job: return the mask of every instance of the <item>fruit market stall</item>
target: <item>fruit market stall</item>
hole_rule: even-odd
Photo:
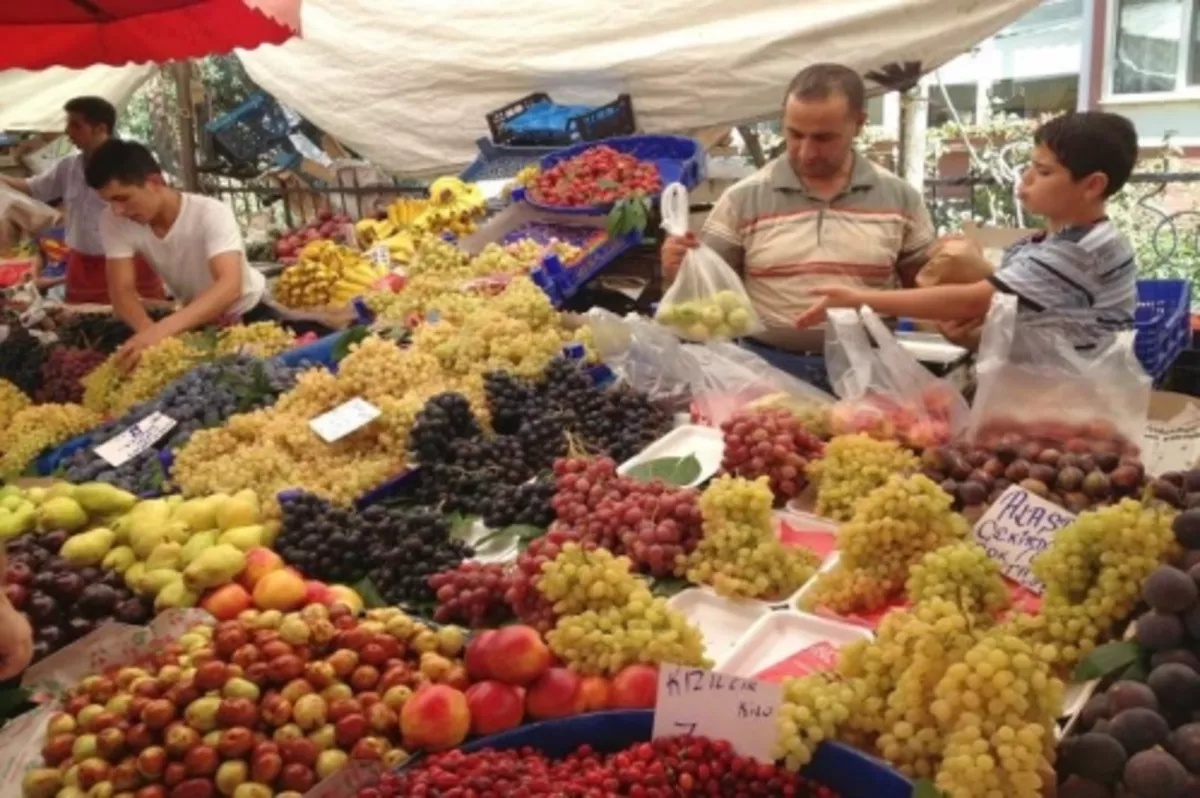
[[[14,420],[0,434],[0,536],[6,544],[6,601],[30,621],[35,649],[20,692],[38,705],[0,730],[1,749],[17,764],[26,796],[378,796],[482,790],[545,792],[551,782],[620,794],[683,795],[740,785],[750,794],[1012,796],[1114,794],[1190,788],[1193,655],[1196,451],[1165,450],[1145,434],[1149,378],[1114,368],[1089,377],[1059,363],[1052,387],[1012,361],[983,372],[975,405],[915,363],[868,314],[843,318],[839,347],[870,334],[876,343],[852,386],[837,372],[838,400],[773,369],[727,340],[687,341],[654,319],[560,313],[503,228],[509,225],[566,260],[574,245],[520,219],[520,203],[462,241],[419,235],[400,285],[375,285],[362,296],[374,315],[309,360],[282,327],[253,325],[162,342],[127,376],[101,352],[62,402],[39,397],[42,364],[6,371],[0,389]],[[353,235],[388,243],[436,203],[356,224]],[[340,268],[345,254],[319,231],[300,247]],[[71,438],[45,479],[19,480],[46,449]]]

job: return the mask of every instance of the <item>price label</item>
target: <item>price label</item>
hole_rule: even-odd
[[[974,527],[973,536],[993,560],[999,562],[1005,575],[1040,596],[1045,587],[1032,573],[1032,562],[1050,546],[1057,531],[1075,520],[1075,516],[1053,503],[1014,485],[1008,488],[990,507]]]
[[[140,421],[122,433],[95,448],[94,452],[116,469],[151,448],[177,425],[176,420],[159,412],[155,412]]]
[[[360,398],[355,398],[310,421],[310,428],[326,442],[333,443],[366,425],[381,415],[381,411],[373,405]]]
[[[772,750],[777,737],[776,715],[781,703],[782,689],[780,685],[691,667],[664,664],[660,666],[653,730],[653,738],[693,735],[727,740],[738,753],[765,762],[772,762]]]
[[[386,244],[379,243],[375,245],[368,250],[366,254],[369,259],[376,265],[385,268],[390,268],[391,264],[391,259],[390,250]]]

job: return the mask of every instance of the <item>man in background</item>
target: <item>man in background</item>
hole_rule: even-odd
[[[44,203],[61,201],[67,222],[66,243],[70,250],[67,260],[65,302],[109,304],[104,246],[100,235],[99,220],[106,207],[105,201],[87,185],[84,173],[86,164],[93,153],[112,137],[116,122],[116,110],[108,101],[98,97],[78,97],[66,102],[67,124],[64,133],[81,152],[57,161],[49,170],[28,179],[0,176],[0,180]],[[162,299],[164,295],[162,283],[143,259],[136,264],[138,293],[145,298]]]
[[[786,91],[782,123],[787,152],[728,189],[713,208],[699,237],[667,238],[661,256],[666,276],[673,278],[688,250],[703,240],[739,273],[756,310],[767,329],[744,345],[773,365],[825,390],[830,390],[824,359],[824,330],[795,330],[793,322],[816,302],[809,289],[829,284],[882,289],[912,284],[916,273],[925,263],[936,235],[922,197],[911,185],[855,152],[854,142],[867,120],[864,83],[856,72],[839,64],[814,64],[798,73]]]

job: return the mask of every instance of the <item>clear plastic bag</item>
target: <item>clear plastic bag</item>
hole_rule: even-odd
[[[689,374],[692,396],[691,412],[694,421],[718,426],[744,408],[755,406],[773,406],[784,407],[803,419],[810,432],[821,437],[828,435],[829,413],[835,400],[827,393],[771,365],[755,354],[730,342],[712,342],[706,345],[689,345],[682,347],[696,366]]]
[[[620,381],[657,402],[686,408],[691,395],[691,377],[701,366],[696,359],[670,331],[634,313],[623,318],[603,308],[592,308],[580,319],[590,329],[595,348],[601,360],[612,369]]]
[[[1017,298],[999,293],[994,299],[984,327],[977,363],[977,389],[970,416],[969,437],[984,447],[1019,442],[1036,442],[1069,452],[1108,450],[1115,454],[1136,455],[1144,433],[1153,383],[1136,358],[1133,331],[1118,333],[1109,344],[1094,352],[1080,353],[1056,330],[1018,319]]]
[[[825,348],[826,362],[832,384],[840,400],[834,408],[831,421],[833,435],[864,433],[880,439],[896,439],[916,449],[940,445],[962,434],[967,427],[969,410],[966,400],[952,384],[933,375],[902,346],[888,328],[872,310],[865,308],[860,310],[836,309],[828,311]]]
[[[737,273],[709,246],[702,244],[685,255],[680,271],[659,304],[656,321],[671,328],[682,338],[695,342],[735,338],[761,332],[764,328]],[[672,236],[685,236],[688,232],[689,205],[687,191],[681,184],[675,183],[665,188],[661,201],[663,229]]]

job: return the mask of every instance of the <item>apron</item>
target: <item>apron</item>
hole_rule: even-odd
[[[86,255],[72,250],[67,258],[66,281],[66,296],[65,301],[69,304],[95,304],[110,305],[106,273],[106,257],[102,255]],[[149,264],[140,256],[135,256],[134,261],[136,270],[137,290],[140,296],[147,299],[164,299],[165,294],[162,282]]]

